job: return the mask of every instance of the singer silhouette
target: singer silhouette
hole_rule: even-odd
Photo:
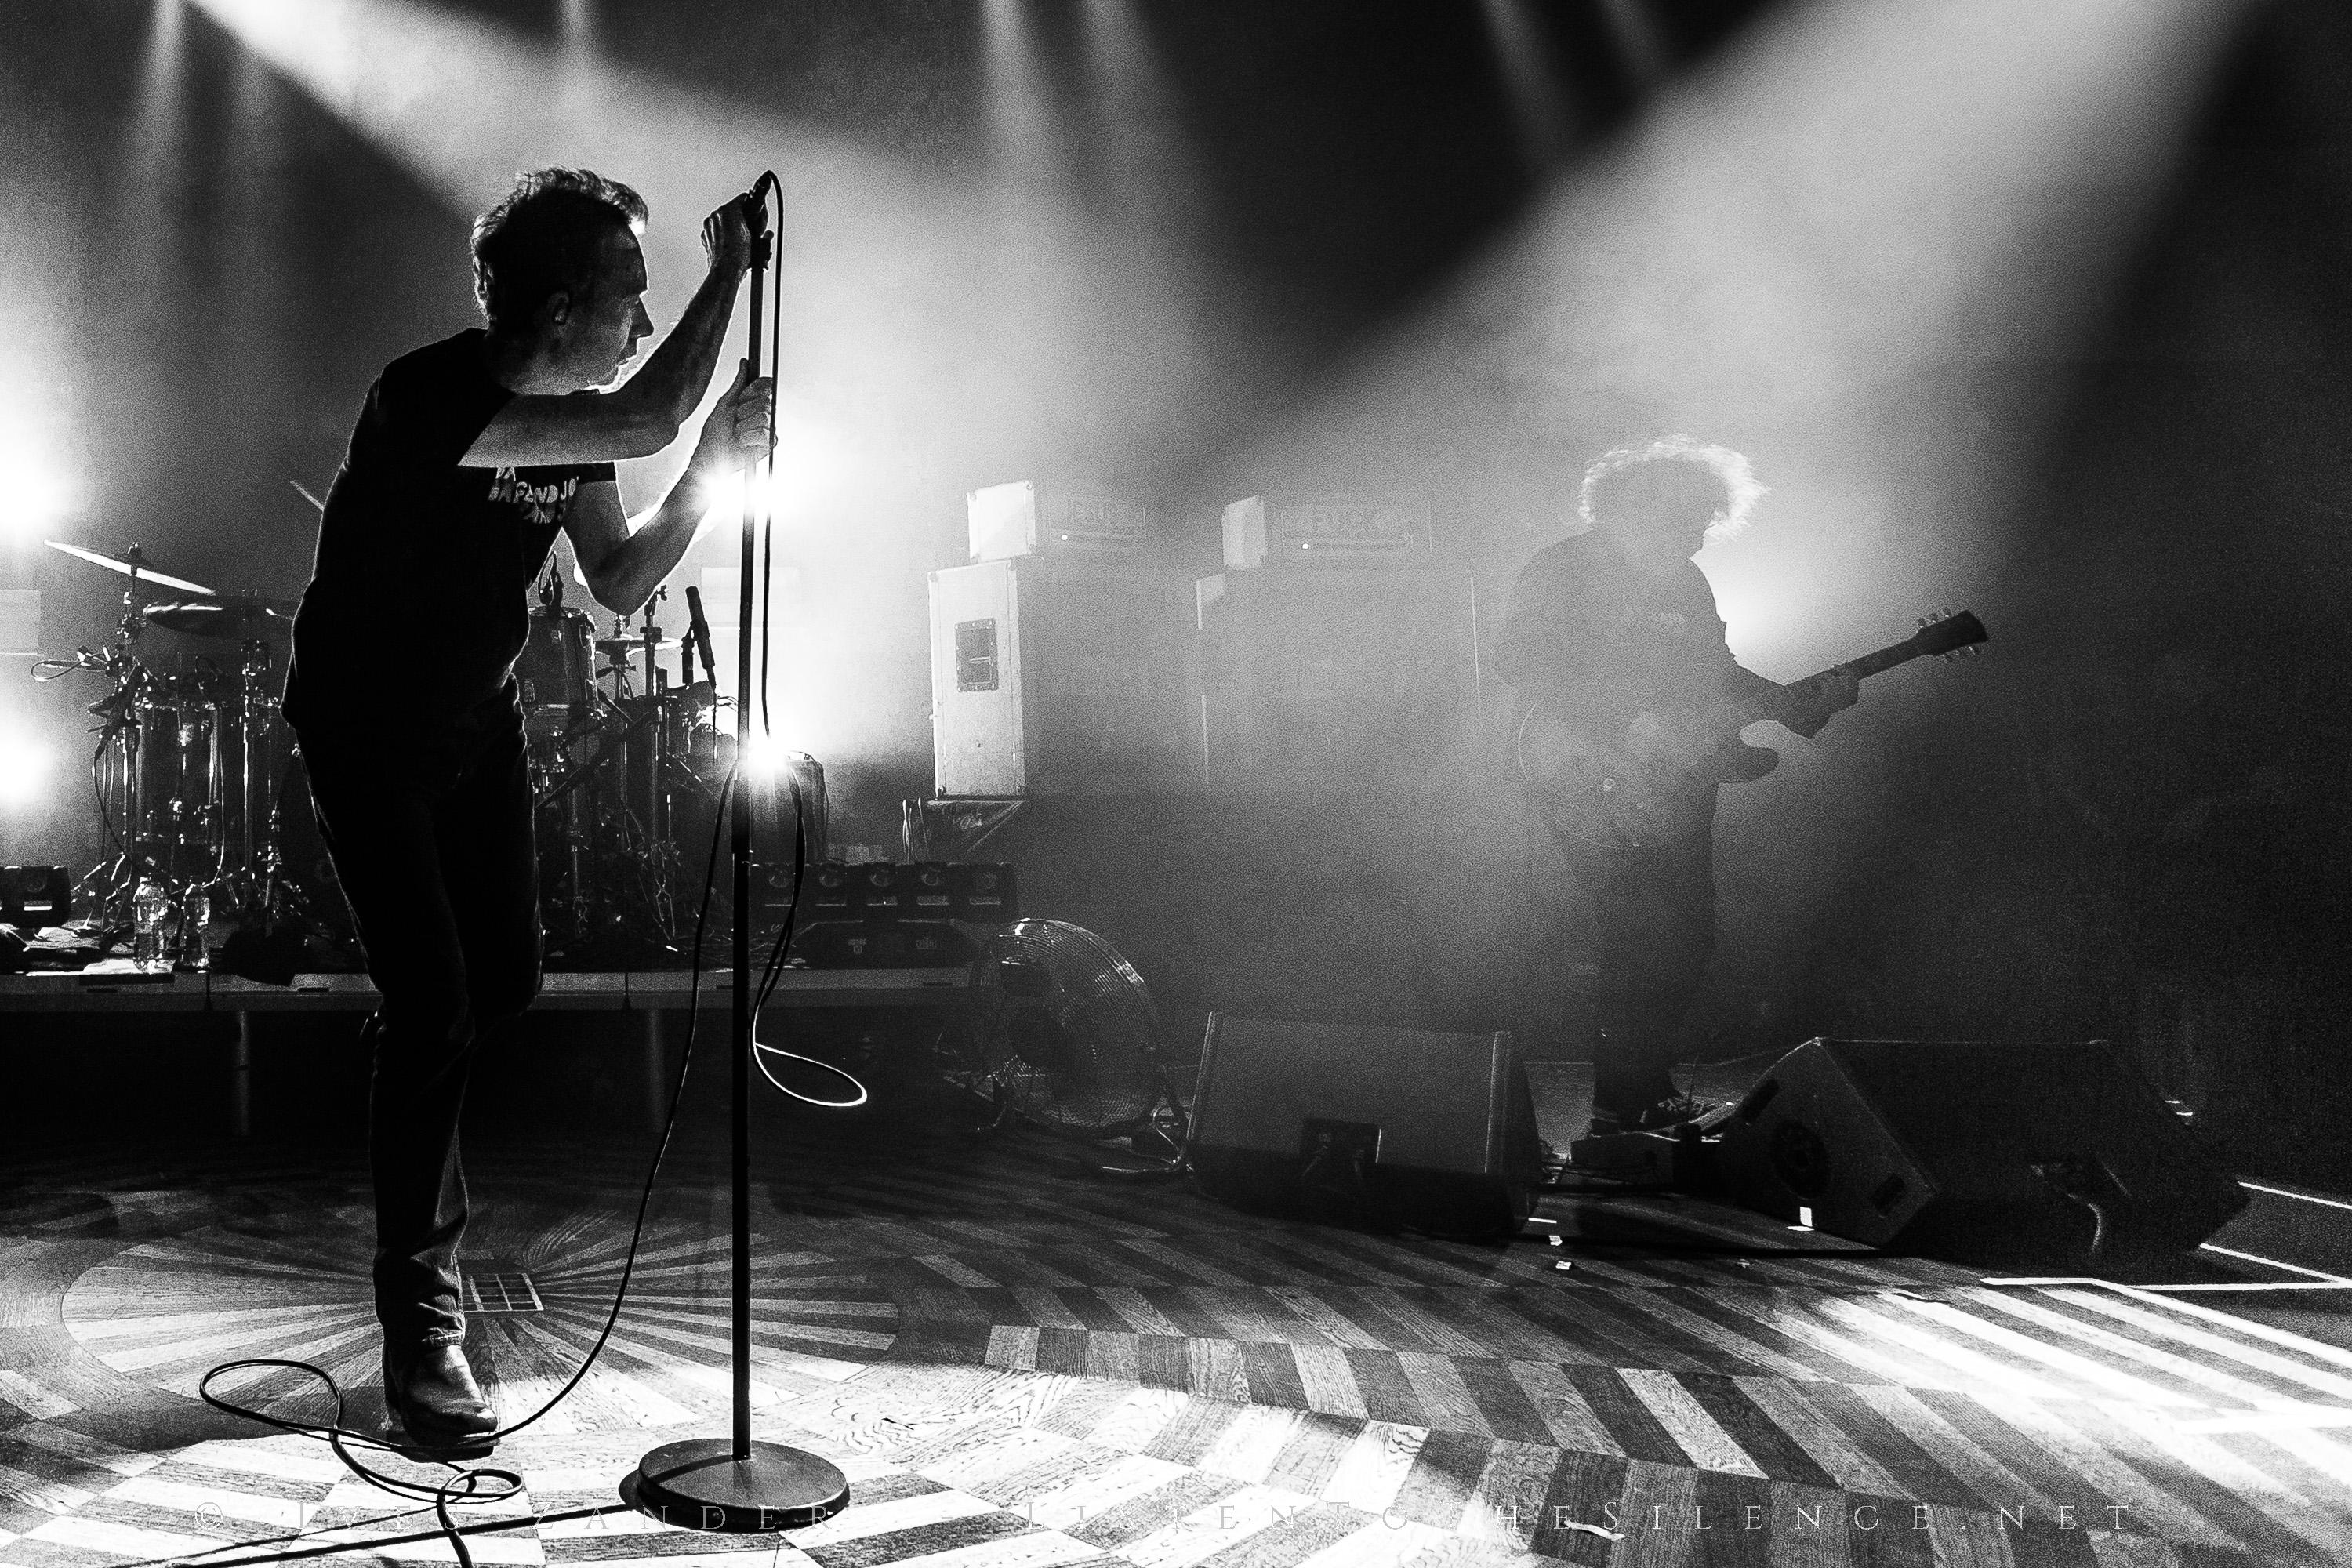
[[[586,171],[546,168],[526,175],[473,226],[475,295],[487,322],[394,360],[370,386],[321,516],[313,572],[296,622],[283,710],[299,739],[321,827],[383,1002],[364,1028],[373,1057],[369,1142],[377,1219],[374,1283],[389,1411],[418,1447],[480,1453],[498,1424],[466,1361],[457,1251],[468,1212],[457,1131],[470,1065],[482,1038],[528,1006],[541,984],[537,868],[514,664],[528,630],[526,595],[559,530],[568,534],[595,600],[620,615],[641,605],[683,557],[721,479],[768,449],[773,384],[740,367],[704,422],[684,474],[634,527],[623,508],[613,463],[661,452],[677,438],[714,378],[727,326],[762,216],[749,195],[725,202],[702,225],[709,270],[677,323],[633,375],[623,374],[655,327],[642,301],[648,279],[637,240],[647,209],[629,187]],[[436,655],[421,667],[405,651],[422,644]]]

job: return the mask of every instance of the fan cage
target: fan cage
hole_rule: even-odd
[[[999,993],[996,1012],[982,1033],[978,1058],[963,1075],[966,1084],[1035,1126],[1073,1138],[1097,1141],[1118,1136],[1146,1122],[1171,1095],[1158,1049],[1159,1016],[1143,977],[1110,943],[1090,931],[1066,921],[1024,919],[996,935],[990,945],[994,960],[1039,967],[1048,981],[1044,995],[1033,997]]]

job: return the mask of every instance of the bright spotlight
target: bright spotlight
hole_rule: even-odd
[[[0,733],[0,805],[22,805],[34,802],[44,793],[52,759],[47,749],[20,735]]]
[[[11,542],[27,541],[54,529],[75,511],[83,500],[81,487],[58,470],[43,451],[0,436],[0,538]]]
[[[845,494],[857,476],[850,432],[826,428],[787,413],[779,415],[778,438],[772,470],[762,476],[757,465],[747,468],[740,480],[715,487],[705,529],[738,519],[737,508],[749,502],[757,517],[763,498],[769,516],[781,524],[806,520],[825,500]]]
[[[745,742],[740,770],[746,781],[764,784],[781,779],[792,769],[799,750],[772,734],[759,732],[750,736]]]

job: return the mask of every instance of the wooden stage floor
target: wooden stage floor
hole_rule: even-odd
[[[513,1503],[464,1510],[476,1562],[1151,1568],[1612,1563],[2271,1565],[2352,1561],[2352,1352],[2242,1311],[2250,1298],[2064,1285],[1996,1289],[1961,1268],[1878,1257],[1725,1208],[1665,1198],[1553,1197],[1544,1208],[1569,1240],[1482,1247],[1244,1217],[1181,1187],[1087,1181],[1017,1143],[977,1142],[881,1118],[795,1133],[792,1151],[761,1150],[756,1191],[758,1433],[831,1456],[853,1477],[854,1504],[831,1522],[785,1537],[718,1538],[669,1530],[618,1508],[614,1485],[656,1442],[725,1431],[725,1212],[720,1163],[706,1133],[681,1150],[649,1224],[633,1300],[600,1365],[574,1396],[498,1453],[530,1489]],[[361,1152],[226,1141],[181,1148],[15,1150],[0,1184],[0,1566],[79,1568],[142,1562],[257,1562],[288,1548],[374,1563],[453,1562],[430,1516],[349,1478],[320,1443],[260,1433],[194,1400],[198,1376],[230,1357],[299,1357],[325,1363],[352,1388],[362,1425],[382,1418],[366,1282],[370,1218]],[[509,1419],[534,1406],[578,1364],[615,1285],[645,1147],[617,1135],[603,1149],[555,1144],[472,1149],[469,1277],[531,1310],[477,1313],[468,1347]],[[268,1381],[242,1392],[316,1414],[319,1396]]]

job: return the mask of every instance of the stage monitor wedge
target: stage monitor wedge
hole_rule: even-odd
[[[1209,1017],[1192,1107],[1188,1155],[1200,1187],[1212,1196],[1247,1209],[1406,1225],[1438,1235],[1492,1238],[1514,1236],[1536,1206],[1541,1155],[1527,1075],[1507,1033],[1462,1034],[1251,1019],[1213,1013]]]
[[[1769,1068],[1721,1123],[1715,1168],[1729,1197],[1746,1207],[1885,1249],[1989,1262],[2074,1264],[2191,1249],[2246,1205],[2246,1195],[2151,1087],[2105,1042],[2006,1043],[1815,1039],[1800,1047]]]

